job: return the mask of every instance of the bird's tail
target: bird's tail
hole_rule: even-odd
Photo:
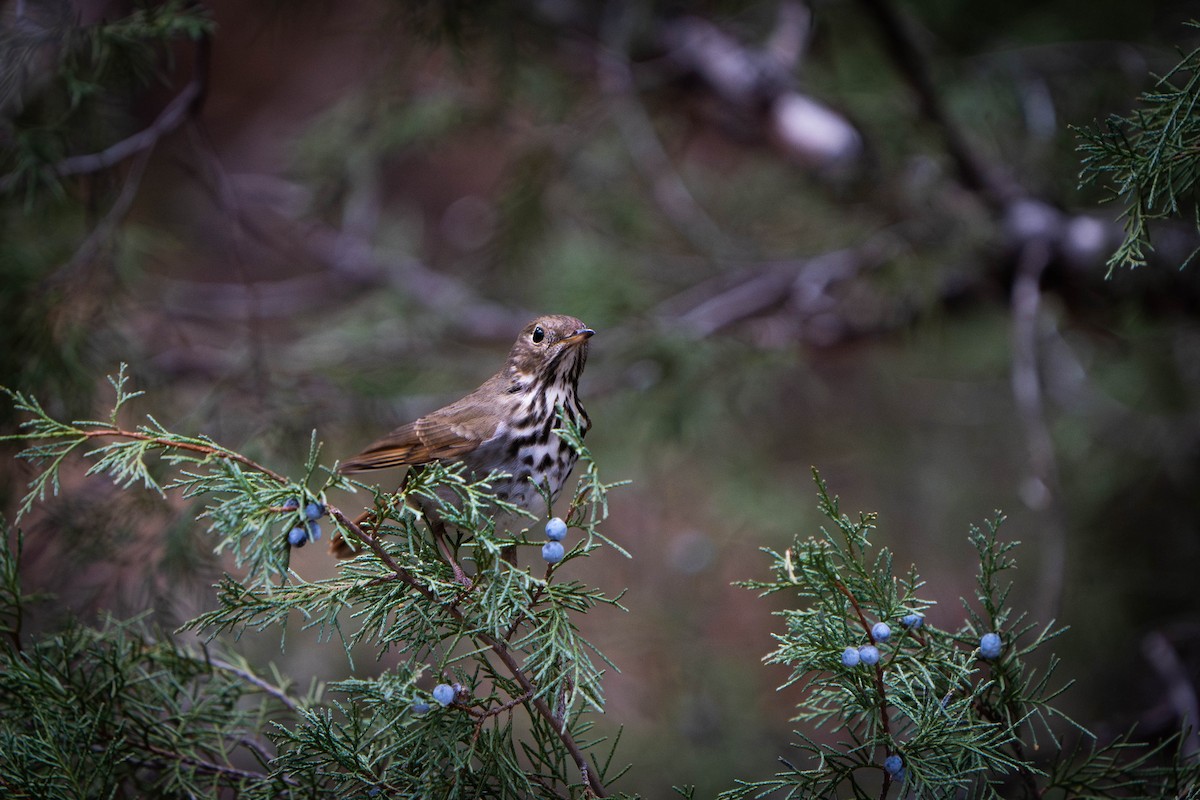
[[[338,464],[338,470],[343,473],[364,471],[404,466],[408,466],[412,464],[411,456],[406,452],[393,447],[380,447],[367,450]]]

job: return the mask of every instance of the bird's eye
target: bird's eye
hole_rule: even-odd
[[[541,326],[535,327],[531,337],[534,343],[541,343],[545,337],[545,332]]]

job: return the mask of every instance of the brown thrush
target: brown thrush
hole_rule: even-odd
[[[589,338],[595,333],[574,317],[550,314],[531,321],[519,334],[502,369],[467,396],[398,428],[340,466],[344,473],[403,466],[414,467],[435,462],[464,463],[470,476],[482,478],[495,469],[511,476],[493,482],[492,491],[500,499],[529,510],[540,496],[537,486],[544,486],[553,500],[567,478],[577,458],[575,451],[554,432],[559,406],[565,419],[575,423],[584,434],[591,422],[578,397],[577,386],[586,361]],[[340,536],[334,536],[330,550],[342,559],[356,554]],[[440,541],[440,529],[432,503],[420,506]]]

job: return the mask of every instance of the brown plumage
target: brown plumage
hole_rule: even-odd
[[[591,423],[577,395],[578,380],[586,362],[589,338],[595,333],[576,318],[550,314],[531,321],[518,336],[503,367],[469,395],[398,428],[340,465],[344,473],[404,466],[414,467],[433,462],[465,463],[469,472],[480,477],[496,469],[512,475],[492,485],[497,497],[529,509],[539,496],[535,485],[542,484],[555,497],[577,459],[573,450],[553,434],[558,406],[585,433]],[[339,537],[335,536],[330,549],[341,558],[357,554]],[[422,508],[428,518],[432,509]]]

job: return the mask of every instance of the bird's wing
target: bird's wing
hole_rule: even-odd
[[[345,460],[340,467],[341,471],[348,472],[417,465],[440,460],[455,460],[471,452],[494,435],[496,426],[465,425],[454,407],[449,407],[398,428],[357,455]]]

